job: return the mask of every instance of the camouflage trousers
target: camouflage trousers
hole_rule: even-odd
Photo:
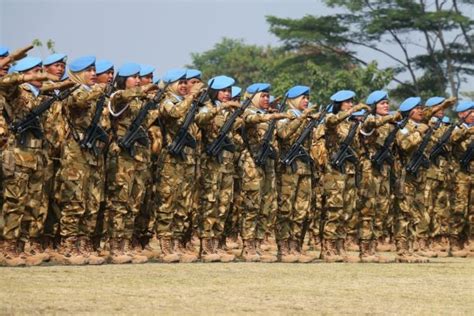
[[[201,197],[202,201],[201,208],[200,238],[221,238],[224,232],[224,228],[226,220],[229,216],[231,201],[233,201],[234,185],[234,178],[232,173],[222,171],[222,166],[211,158],[205,157],[202,161],[201,170],[202,174],[201,179]]]
[[[83,236],[94,237],[100,205],[104,194],[104,182],[105,174],[102,165],[94,165],[73,161],[63,160],[58,175],[60,184],[57,196],[57,202],[61,209],[60,232],[63,238],[79,236]]]
[[[348,220],[350,215],[348,211],[348,205],[351,201],[346,199],[350,195],[346,195],[347,187],[347,176],[335,170],[330,169],[323,174],[322,178],[324,197],[324,205],[323,209],[324,213],[323,232],[323,239],[330,240],[345,239],[347,235]]]
[[[347,175],[345,194],[345,202],[344,206],[345,210],[344,212],[348,218],[347,223],[346,234],[354,237],[357,235],[359,220],[359,215],[356,205],[358,200],[358,196],[357,192],[358,190],[356,186],[356,175],[352,173]]]
[[[321,226],[323,211],[322,213],[322,208],[324,204],[324,197],[322,185],[321,178],[312,178],[312,185],[313,183],[311,210],[310,215],[308,219],[309,223],[308,231],[311,232],[312,236],[320,238],[321,230],[322,224]]]
[[[243,187],[243,194],[242,231],[241,235],[244,240],[258,239],[263,240],[265,236],[273,230],[276,211],[278,206],[277,202],[276,187],[276,177],[273,160],[268,160],[264,168],[256,166],[253,159],[248,151],[244,151],[242,159],[242,165],[243,175],[242,179]]]
[[[150,187],[150,182],[151,176],[149,167],[149,163],[137,161],[126,153],[121,153],[117,155],[109,155],[107,162],[107,189],[108,189],[106,201],[106,213],[108,217],[108,235],[112,238],[120,238],[131,239],[135,228],[135,220],[139,213],[144,200],[147,187]]]
[[[416,237],[418,237],[418,232],[421,232],[421,229],[425,229],[426,234],[428,231],[429,218],[422,218],[425,216],[424,195],[423,189],[424,180],[408,175],[402,175],[400,182],[400,191],[397,195],[396,204],[396,211],[394,233],[395,239],[403,241],[412,240]],[[420,225],[421,220],[425,221]]]
[[[311,174],[304,174],[292,173],[291,168],[287,168],[280,174],[278,193],[279,193],[278,208],[276,219],[276,236],[277,240],[288,240],[286,239],[298,240],[301,238],[304,220],[308,216],[311,209],[311,197],[312,195]]]
[[[359,239],[366,240],[377,239],[381,237],[386,237],[390,235],[390,229],[388,223],[388,215],[390,207],[390,185],[388,176],[384,174],[385,170],[381,172],[373,168],[370,160],[364,160],[362,163],[362,175],[357,206],[359,215],[358,232]]]
[[[4,201],[2,208],[3,220],[4,224],[3,231],[3,238],[11,240],[20,238],[26,241],[28,237],[37,238],[42,235],[47,213],[47,204],[44,186],[45,169],[47,164],[45,151],[37,149],[10,148],[2,151],[2,170],[4,178],[4,192],[3,190]]]
[[[59,232],[59,224],[61,213],[59,206],[57,205],[55,197],[59,188],[59,184],[56,175],[59,169],[59,159],[58,158],[54,159],[48,159],[45,175],[45,189],[47,197],[48,204],[48,208],[44,231],[44,235],[52,238],[56,237]]]
[[[450,218],[450,234],[454,237],[462,237],[463,232],[467,232],[469,237],[472,238],[474,234],[474,177],[470,174],[460,171],[458,171],[455,176],[454,206]]]
[[[242,178],[238,176],[234,176],[234,187],[233,198],[230,209],[229,214],[227,217],[225,225],[224,232],[225,237],[236,236],[241,232],[241,223],[243,210],[244,196],[245,192],[242,189]]]
[[[158,237],[172,237],[182,239],[189,226],[189,217],[192,216],[193,190],[195,178],[195,164],[171,163],[165,162],[162,167],[160,174],[160,181],[157,190],[160,200],[160,204],[157,210],[156,229]]]
[[[427,213],[430,218],[430,237],[443,236],[447,236],[449,233],[449,219],[451,212],[452,205],[451,202],[451,193],[448,191],[447,182],[434,179],[428,178],[426,182],[425,191],[425,205],[427,209]]]

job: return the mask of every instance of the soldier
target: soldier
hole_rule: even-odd
[[[303,221],[310,211],[311,195],[311,172],[310,159],[303,157],[303,159],[296,159],[293,166],[282,166],[277,169],[279,173],[278,190],[279,195],[277,216],[276,221],[276,236],[279,250],[278,255],[280,261],[290,263],[296,262],[307,263],[313,261],[314,258],[303,253],[301,247],[300,243],[302,232]],[[292,118],[279,121],[277,125],[277,132],[280,148],[282,155],[286,154],[303,132],[307,124],[310,113],[314,109],[308,108],[310,88],[305,86],[294,86],[287,91],[286,95],[289,108],[287,112]],[[309,152],[312,140],[310,136],[301,144],[307,152]]]
[[[455,110],[458,114],[458,117],[464,122],[454,130],[451,138],[453,149],[453,155],[455,159],[455,174],[454,178],[455,188],[455,193],[454,205],[450,219],[450,243],[449,254],[454,257],[465,257],[469,254],[464,244],[465,239],[462,232],[467,229],[468,234],[467,239],[472,241],[473,236],[474,214],[474,178],[472,174],[474,163],[472,159],[474,143],[474,101],[465,101],[459,103]]]
[[[38,265],[50,257],[43,252],[40,240],[43,231],[47,210],[45,206],[45,193],[43,188],[47,156],[45,141],[34,133],[27,131],[21,134],[9,133],[7,146],[2,152],[2,168],[4,179],[4,195],[5,199],[2,209],[4,223],[3,234],[5,241],[3,247],[4,261],[7,266],[32,265]],[[7,75],[0,79],[0,87],[6,97],[6,101],[9,106],[3,110],[7,121],[14,125],[20,122],[38,106],[39,101],[38,97],[43,80],[59,80],[56,76],[41,72],[41,58],[27,57],[18,62],[15,66],[16,74]],[[25,253],[25,244],[28,240],[30,244],[29,250]],[[39,117],[40,123],[39,130],[43,129],[43,118]]]
[[[328,114],[325,120],[324,129],[326,160],[328,161],[321,177],[321,181],[323,184],[323,192],[325,204],[323,208],[324,215],[324,219],[322,231],[323,242],[321,254],[321,258],[327,262],[336,262],[340,261],[351,262],[358,262],[359,258],[347,255],[345,245],[347,222],[354,212],[353,208],[353,197],[348,190],[356,190],[350,185],[355,183],[355,174],[357,166],[344,164],[341,170],[332,165],[333,161],[341,146],[341,143],[346,141],[350,132],[355,128],[359,131],[360,124],[349,120],[351,114],[362,109],[371,110],[368,106],[361,104],[353,106],[353,100],[355,93],[349,90],[341,90],[331,96],[332,106],[332,113]],[[358,159],[356,151],[359,147],[359,139],[355,136],[350,147],[356,156],[355,159]]]
[[[114,79],[115,70],[114,69],[114,65],[111,61],[103,59],[104,60],[97,60],[96,63],[96,69],[97,83],[100,84],[104,84],[109,85],[113,83]]]
[[[139,76],[140,80],[140,85],[143,86],[144,86],[148,84],[152,84],[154,81],[154,76],[153,72],[155,71],[155,67],[154,67],[150,65],[140,65],[140,72]]]
[[[47,113],[45,127],[45,137],[49,144],[48,149],[48,164],[46,169],[45,182],[46,180],[45,189],[47,194],[48,212],[45,225],[43,241],[43,246],[48,253],[52,253],[56,243],[58,242],[60,211],[59,207],[55,204],[55,196],[57,187],[55,176],[59,168],[60,146],[64,140],[65,128],[65,123],[62,116],[62,101],[55,101]],[[59,53],[55,53],[44,59],[43,64],[44,71],[60,78],[65,74],[65,69],[67,57],[66,54]],[[51,81],[45,83],[43,88],[47,88],[47,84],[53,88],[58,83]],[[48,91],[50,95],[60,91],[56,89]]]
[[[136,263],[143,263],[148,261],[147,257],[131,249],[132,238],[134,233],[136,220],[145,197],[146,188],[151,186],[151,151],[157,151],[156,144],[151,143],[148,135],[156,132],[159,128],[152,125],[158,116],[158,109],[148,110],[141,121],[135,121],[143,111],[148,101],[147,95],[150,91],[158,89],[156,85],[148,84],[140,87],[140,65],[133,63],[126,63],[119,68],[115,82],[116,92],[111,95],[109,110],[114,133],[107,157],[108,192],[107,201],[107,213],[110,218],[109,232],[112,263],[120,264],[129,262]],[[127,135],[132,132],[131,128],[135,127],[134,123],[139,124],[138,128],[144,132],[142,138],[132,142],[128,148],[125,144]]]
[[[220,130],[232,113],[230,109],[240,107],[240,103],[231,100],[231,88],[235,81],[231,78],[226,76],[217,76],[210,80],[209,92],[210,102],[201,108],[196,118],[196,122],[201,129],[203,140],[203,152],[201,162],[201,212],[200,236],[202,240],[201,257],[204,262],[220,261],[225,262],[233,261],[235,256],[226,252],[223,245],[219,243],[223,235],[225,222],[230,210],[230,204],[233,199],[235,164],[235,154],[227,149],[222,152],[222,162],[205,151],[218,137]],[[243,122],[237,121],[226,136],[236,146],[236,142],[241,141],[236,136],[236,132]]]
[[[426,107],[424,115],[428,118],[433,116],[428,122],[429,126],[434,129],[430,144],[427,149],[427,157],[430,158],[431,162],[426,173],[425,198],[425,203],[426,217],[429,218],[427,232],[424,232],[424,238],[418,242],[420,243],[420,253],[425,256],[432,257],[443,255],[448,256],[449,218],[451,211],[451,200],[450,186],[453,182],[450,160],[451,145],[448,138],[443,146],[446,152],[436,157],[431,157],[431,153],[442,137],[448,133],[452,133],[452,128],[442,122],[444,114],[444,107],[454,105],[454,99],[447,99],[443,97],[432,97],[426,101],[425,106]]]
[[[271,125],[275,125],[277,120],[290,117],[287,113],[269,113],[269,93],[271,86],[267,83],[252,84],[247,89],[247,94],[255,94],[252,99],[252,105],[244,112],[243,117],[245,132],[244,140],[246,145],[242,152],[240,161],[242,172],[242,194],[244,201],[242,216],[242,231],[241,235],[244,243],[243,256],[244,260],[248,262],[256,261],[267,262],[274,262],[278,259],[272,253],[264,253],[260,246],[264,239],[272,216],[277,210],[275,162],[277,156],[276,130],[272,127],[268,142],[273,154],[263,162],[259,156],[265,136]]]
[[[192,198],[196,159],[195,148],[185,146],[180,157],[175,156],[169,152],[169,147],[163,148],[162,155],[162,165],[160,170],[158,192],[160,199],[157,216],[157,236],[160,240],[163,261],[167,263],[178,262],[194,262],[198,259],[195,253],[185,248],[184,241],[185,233],[187,229],[186,225],[189,211],[192,207]],[[204,85],[196,83],[188,95],[185,69],[175,69],[167,72],[162,79],[168,86],[164,100],[160,106],[161,121],[166,132],[164,144],[170,144],[177,138],[177,133],[185,118],[192,104],[199,94]],[[190,126],[188,132],[195,140],[197,127]]]
[[[394,123],[402,118],[400,112],[396,112],[390,116],[389,111],[388,93],[384,91],[378,90],[371,93],[367,98],[366,103],[373,108],[373,114],[368,116],[360,131],[360,135],[362,146],[361,162],[362,176],[360,188],[358,193],[359,197],[358,209],[359,215],[359,233],[358,233],[360,252],[360,258],[362,262],[375,262],[382,263],[389,262],[389,259],[377,254],[377,244],[378,240],[383,240],[389,236],[386,226],[391,197],[389,176],[390,166],[389,162],[383,164],[379,167],[371,161],[387,145],[390,154],[394,143],[386,144],[385,143],[389,135],[395,127],[390,123]]]
[[[58,252],[61,256],[60,263],[81,265],[86,264],[102,264],[105,260],[94,251],[92,243],[96,228],[99,209],[101,201],[103,201],[105,172],[104,167],[104,150],[109,137],[104,130],[109,130],[110,124],[108,120],[106,108],[100,109],[98,100],[102,97],[105,102],[105,85],[96,84],[95,56],[85,56],[72,61],[69,65],[69,76],[73,82],[81,86],[63,102],[63,115],[66,122],[66,134],[61,150],[61,163],[58,175],[60,184],[57,198],[57,202],[61,209],[60,232],[62,239],[60,248]],[[88,130],[95,130],[101,133],[100,141],[94,141],[90,149],[85,143]],[[94,117],[98,118],[97,124],[92,125]]]

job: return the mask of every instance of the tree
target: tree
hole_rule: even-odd
[[[461,84],[466,81],[467,76],[472,76],[474,72],[473,30],[474,22],[470,17],[463,15],[459,5],[468,6],[474,3],[472,0],[460,1],[396,0],[375,1],[363,0],[326,0],[327,5],[347,8],[347,13],[320,17],[306,16],[300,19],[285,19],[272,16],[267,17],[271,31],[283,41],[286,47],[293,49],[320,51],[325,52],[326,56],[341,60],[346,64],[348,59],[355,64],[365,65],[369,62],[355,50],[366,49],[382,54],[394,62],[392,68],[395,72],[394,80],[398,85],[392,92],[401,98],[416,94],[425,97],[435,95],[445,95],[447,89],[453,97],[459,95]],[[402,81],[403,76],[410,78]],[[393,45],[397,48],[394,52]]]
[[[193,64],[188,67],[198,67],[207,77],[223,74],[229,75],[237,80],[237,84],[244,88],[254,82],[272,82],[272,95],[281,96],[291,87],[298,84],[310,86],[313,102],[320,103],[327,103],[331,95],[338,90],[345,89],[352,89],[361,97],[367,96],[372,90],[384,88],[391,81],[393,74],[392,70],[379,71],[376,62],[363,67],[349,61],[337,63],[337,57],[327,55],[327,59],[311,58],[311,54],[307,51],[298,49],[288,49],[284,47],[261,47],[254,45],[247,45],[241,40],[234,40],[225,38],[212,49],[205,52],[192,54]],[[321,52],[318,56],[323,56]]]

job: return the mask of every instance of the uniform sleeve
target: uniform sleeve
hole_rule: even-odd
[[[259,113],[255,111],[250,110],[246,110],[243,116],[243,119],[246,124],[257,124],[265,122],[271,120],[271,115],[269,114],[263,113]]]
[[[73,92],[72,94],[68,99],[68,103],[67,101],[68,106],[72,107],[81,108],[87,108],[89,107],[89,103],[98,99],[103,93],[102,89],[98,86],[95,86],[92,90],[88,91],[87,91],[83,89],[79,89]]]
[[[462,142],[469,137],[468,129],[462,128],[456,127],[458,128],[455,128],[451,136],[451,141],[455,143],[460,143]]]
[[[293,135],[302,125],[303,127],[306,120],[299,117],[292,120],[286,119],[278,121],[277,126],[277,134],[279,138],[283,139],[287,139]]]
[[[398,145],[402,150],[406,151],[410,151],[415,147],[419,145],[422,141],[422,137],[420,133],[416,131],[411,132],[411,133],[404,128],[397,133],[396,140]]]
[[[21,84],[25,82],[24,79],[24,75],[22,74],[17,73],[14,73],[10,74],[5,75],[7,76],[0,77],[0,89],[12,86]]]
[[[195,118],[195,121],[198,126],[202,127],[210,123],[213,118],[218,114],[219,110],[219,109],[209,104],[206,104],[206,106],[200,109]]]
[[[327,128],[334,128],[341,122],[350,116],[352,114],[348,111],[340,111],[339,113],[335,114],[329,114],[327,115],[325,120],[325,124]]]
[[[191,107],[193,100],[192,96],[187,96],[180,102],[176,104],[175,104],[169,100],[166,100],[160,107],[161,113],[164,117],[179,118],[183,117]]]

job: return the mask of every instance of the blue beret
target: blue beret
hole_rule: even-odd
[[[186,70],[184,69],[173,69],[166,72],[162,79],[165,83],[169,83],[177,81],[181,79],[185,79],[186,77]]]
[[[331,104],[328,109],[327,113],[333,113],[333,105]]]
[[[69,63],[69,68],[71,72],[79,72],[84,70],[95,64],[95,60],[96,60],[95,56],[94,56],[88,55],[90,56],[86,56],[80,57],[76,59]]]
[[[367,105],[374,105],[383,100],[387,100],[388,98],[388,93],[384,91],[380,90],[376,90],[369,94],[366,101]]]
[[[366,111],[364,108],[363,110],[362,110],[352,113],[352,116],[355,117],[361,116],[365,115]]]
[[[309,94],[310,88],[307,86],[302,86],[298,85],[291,88],[287,91],[286,96],[291,99],[296,98],[302,95]]]
[[[444,116],[442,119],[442,122],[446,124],[449,124],[451,121],[449,117],[448,116]]]
[[[461,101],[463,102],[459,102],[455,110],[455,111],[459,113],[459,112],[463,112],[469,110],[474,109],[474,101]]]
[[[45,66],[46,66],[59,62],[64,62],[65,64],[65,60],[67,56],[68,55],[60,53],[56,53],[51,55],[50,55],[44,59],[43,64]]]
[[[242,89],[240,87],[236,86],[232,86],[231,91],[231,98],[234,98],[240,96],[241,94]]]
[[[444,97],[440,97],[436,96],[428,99],[425,104],[427,107],[431,107],[439,104],[445,101],[445,99]]]
[[[98,75],[106,72],[114,67],[113,63],[111,61],[107,60],[97,60],[95,64],[96,68],[96,74]]]
[[[255,83],[247,87],[246,91],[251,94],[255,93],[256,91],[263,92],[269,92],[271,85],[268,83]]]
[[[209,84],[211,89],[216,90],[220,90],[228,88],[232,86],[235,82],[236,81],[232,78],[224,75],[220,75],[212,78],[208,81],[208,85]],[[211,84],[212,81],[212,86]]]
[[[139,76],[141,77],[146,76],[151,74],[155,71],[155,67],[154,67],[150,65],[140,65],[140,67],[141,67]]]
[[[138,75],[141,69],[139,64],[135,63],[124,63],[118,70],[118,71],[117,75],[123,77],[127,77],[135,75]]]
[[[201,79],[201,71],[200,71],[196,69],[187,69],[186,74],[186,79],[190,79],[195,78]]]
[[[410,111],[414,108],[420,105],[421,105],[421,98],[419,97],[410,97],[406,99],[401,103],[399,108],[401,112],[405,112]]]
[[[341,102],[354,98],[356,95],[354,91],[348,90],[341,90],[337,92],[330,97],[330,100],[334,102]]]
[[[9,52],[9,49],[8,48],[4,46],[0,46],[0,57],[4,57],[8,56]]]
[[[15,63],[15,67],[14,71],[19,72],[23,72],[31,69],[38,66],[41,66],[42,62],[40,58],[36,57],[26,57],[22,59],[16,64]]]

